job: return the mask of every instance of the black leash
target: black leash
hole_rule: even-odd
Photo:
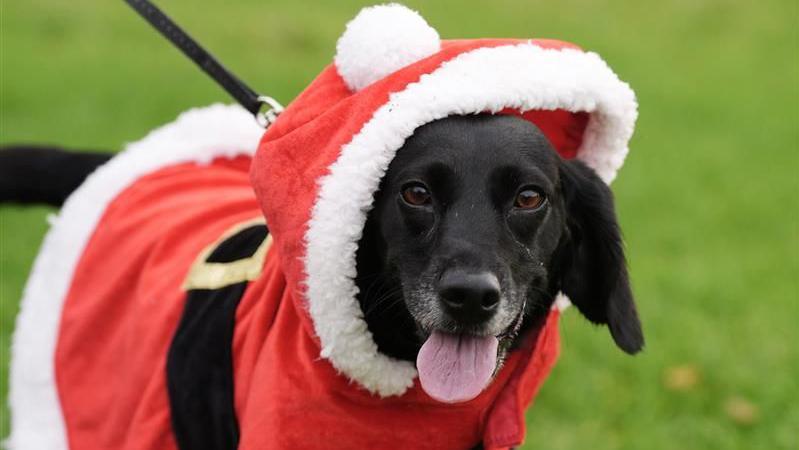
[[[267,127],[276,120],[277,116],[282,112],[283,108],[277,101],[270,97],[258,94],[228,70],[165,14],[148,0],[124,0],[158,31],[193,61],[246,109],[253,114],[261,125]]]

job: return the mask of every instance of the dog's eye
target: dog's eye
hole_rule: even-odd
[[[423,206],[431,204],[431,195],[427,188],[423,184],[416,182],[405,185],[402,189],[401,196],[404,202],[412,206]]]
[[[536,209],[543,205],[545,198],[543,194],[534,189],[526,187],[521,189],[516,196],[514,203],[515,208],[530,210]]]

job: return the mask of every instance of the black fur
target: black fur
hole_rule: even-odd
[[[641,350],[645,343],[629,283],[621,236],[615,213],[612,193],[593,171],[579,161],[569,161],[561,163],[561,187],[567,211],[567,238],[563,258],[562,289],[585,317],[596,324],[607,324],[617,345],[626,352],[633,354]]]
[[[90,173],[110,159],[113,155],[93,152],[68,152],[56,147],[17,145],[0,147],[0,203],[12,203],[32,204],[41,203],[59,207],[66,199],[85,179]]]
[[[440,320],[433,326],[451,332],[469,332],[469,326],[441,305],[420,305],[407,294],[424,280],[429,280],[427,303],[441,303],[433,299],[442,278],[453,270],[497,275],[508,307],[525,308],[522,334],[545,318],[559,290],[563,290],[586,317],[594,323],[608,324],[617,345],[630,354],[642,349],[643,337],[631,294],[620,235],[614,211],[611,190],[582,162],[562,160],[534,125],[511,116],[473,116],[442,119],[419,128],[398,153],[381,184],[358,251],[358,274],[359,298],[369,326],[382,352],[413,361],[429,329],[413,316],[421,311],[440,310]],[[513,210],[508,204],[524,185],[535,185],[546,197],[546,207],[534,212]],[[430,189],[433,199],[429,205],[409,208],[399,197],[407,183],[417,181]]]

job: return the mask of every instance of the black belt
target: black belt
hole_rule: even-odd
[[[267,127],[274,121],[283,109],[279,103],[270,97],[258,94],[228,70],[207,51],[157,7],[147,0],[124,0],[158,31],[193,61],[246,109],[254,115],[261,125]]]

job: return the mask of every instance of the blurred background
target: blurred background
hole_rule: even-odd
[[[616,1],[406,1],[446,38],[483,37],[535,37],[567,40],[600,53],[613,69],[637,91],[641,115],[627,162],[613,185],[648,347],[636,358],[616,350],[606,330],[592,327],[572,309],[562,322],[563,356],[528,414],[527,449],[799,449],[799,154],[799,1],[681,0],[666,2]],[[0,142],[52,143],[80,149],[117,150],[190,107],[233,101],[121,1],[95,0],[1,2]],[[251,86],[288,104],[332,58],[336,40],[347,22],[365,3],[352,1],[162,0],[155,2]],[[7,382],[10,338],[21,292],[53,209],[0,206],[0,436],[8,435]]]

